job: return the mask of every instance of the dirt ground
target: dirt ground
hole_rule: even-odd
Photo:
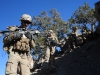
[[[44,72],[48,71],[46,70],[41,74],[40,75],[100,75],[100,38],[98,38],[98,39],[90,41],[80,47],[77,48],[71,52],[67,53],[65,53],[61,56],[58,56],[54,59],[56,59],[56,71],[52,73],[50,71],[48,74]],[[39,73],[40,72],[37,72],[32,75],[39,75]]]

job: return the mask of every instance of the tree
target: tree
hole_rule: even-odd
[[[82,26],[86,28],[87,29],[89,24],[90,26],[91,24],[91,29],[89,29],[93,32],[94,32],[94,28],[96,24],[97,21],[95,17],[94,16],[94,9],[89,6],[88,3],[87,4],[85,1],[84,6],[79,6],[79,7],[74,13],[69,20],[69,25],[72,25],[69,27],[74,26],[79,26],[77,27],[82,28]]]
[[[36,17],[37,16],[34,16],[33,21],[33,25],[36,25],[37,27],[37,29],[42,30],[45,32],[48,32],[46,31],[52,29],[58,36],[58,32],[60,32],[67,33],[68,31],[68,27],[66,22],[62,20],[61,16],[60,18],[60,13],[55,9],[51,9],[49,13],[49,16],[46,11],[41,12],[40,15]]]

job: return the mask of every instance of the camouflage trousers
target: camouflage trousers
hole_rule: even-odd
[[[55,56],[54,58],[55,50],[55,46],[53,47],[49,48],[51,47],[47,47],[46,51],[45,60],[46,63],[50,63],[51,66],[54,66],[55,64]]]
[[[29,65],[28,56],[24,53],[25,54],[20,53],[20,54],[17,52],[10,52],[8,60],[6,66],[6,75],[17,75],[17,71],[18,63],[20,63],[21,73],[21,75],[30,75],[30,69]]]

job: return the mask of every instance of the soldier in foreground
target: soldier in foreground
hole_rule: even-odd
[[[6,66],[6,70],[5,74],[8,75],[17,75],[17,68],[19,63],[20,65],[20,66],[21,72],[20,70],[21,74],[22,75],[30,75],[30,66],[29,62],[30,54],[30,48],[34,48],[35,47],[35,43],[34,40],[33,35],[28,32],[25,34],[20,34],[16,32],[17,33],[11,32],[8,36],[8,33],[4,38],[3,40],[4,46],[3,45],[4,51],[5,49],[8,54],[8,60]],[[28,25],[32,23],[32,19],[30,15],[27,14],[23,14],[21,18],[20,17],[21,25],[21,26],[17,28],[27,28]]]

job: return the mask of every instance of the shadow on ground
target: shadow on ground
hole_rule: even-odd
[[[53,73],[52,73],[48,71],[48,74],[46,69],[44,73],[43,71],[42,74],[38,74],[40,73],[38,72],[32,75],[100,75],[100,38],[97,39],[92,41],[91,41],[85,44],[79,48],[77,48],[71,52],[69,53],[65,53],[60,57],[56,57],[56,71]]]

